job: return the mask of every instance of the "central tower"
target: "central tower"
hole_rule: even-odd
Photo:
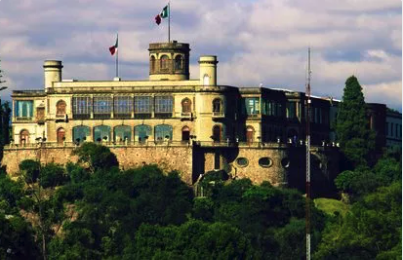
[[[190,51],[189,44],[185,43],[178,43],[177,41],[173,41],[168,43],[149,43],[149,57],[150,61],[149,78],[151,80],[189,80],[189,55]]]

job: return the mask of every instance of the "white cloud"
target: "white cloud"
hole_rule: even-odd
[[[390,82],[385,82],[378,84],[362,85],[364,94],[367,102],[387,103],[394,107],[393,108],[401,110],[402,98],[402,81],[394,81]]]
[[[172,3],[172,39],[191,43],[192,57],[202,54],[218,55],[219,84],[258,86],[262,82],[266,86],[279,86],[304,91],[308,46],[312,47],[313,84],[319,92],[341,97],[345,79],[354,73],[369,90],[367,94],[370,101],[394,104],[402,99],[396,99],[396,93],[389,95],[380,92],[397,88],[402,79],[402,37],[401,12],[395,11],[402,6],[400,0],[321,0],[256,0],[252,1],[236,0],[215,1],[177,0]],[[116,30],[120,34],[119,55],[122,77],[138,79],[148,77],[148,42],[166,41],[166,20],[159,26],[154,25],[154,16],[161,11],[166,2],[160,1],[120,0],[75,0],[67,1],[45,0],[21,0],[17,1],[3,0],[0,4],[0,56],[5,74],[9,79],[9,86],[15,89],[36,88],[42,85],[42,65],[44,59],[59,58],[64,60],[64,78],[101,79],[114,77],[114,57],[110,56],[107,48],[114,43]],[[198,64],[190,64],[191,78],[198,78]]]

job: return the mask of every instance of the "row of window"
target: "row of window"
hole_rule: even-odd
[[[273,162],[271,158],[267,157],[263,157],[258,160],[258,164],[262,167],[264,168],[268,168],[272,166],[273,164]],[[245,157],[238,157],[235,161],[238,167],[247,167],[249,164],[249,160]],[[289,168],[290,164],[290,160],[287,158],[283,158],[281,161],[281,165],[285,168]]]
[[[153,111],[155,117],[166,118],[172,117],[173,109],[173,96],[138,96],[134,97],[128,96],[97,96],[92,98],[88,96],[73,97],[72,102],[73,119],[89,119],[92,112],[95,119],[111,118],[112,110],[115,118],[130,118],[133,112],[136,118],[150,118]],[[249,117],[260,114],[277,117],[283,117],[282,104],[274,101],[263,99],[263,105],[260,104],[260,98],[254,97],[243,99],[243,109]],[[15,116],[21,118],[32,118],[33,114],[33,101],[15,101]],[[329,121],[323,109],[314,107],[310,111],[310,121],[319,124],[327,124]],[[295,102],[286,102],[286,117],[292,119],[300,116],[301,107],[297,108]],[[214,114],[224,114],[223,103],[222,99],[217,98],[212,101],[212,109]],[[56,104],[56,117],[60,117],[65,115],[67,106],[65,101],[61,100]],[[182,113],[190,113],[192,110],[192,101],[188,98],[184,98],[181,103],[182,107]]]
[[[105,96],[103,97],[95,97],[91,99],[91,97],[73,97],[72,103],[73,113],[73,118],[89,118],[92,111],[95,118],[109,118],[113,109],[117,117],[120,115],[130,117],[132,112],[139,114],[151,114],[153,111],[157,114],[172,114],[173,108],[173,100],[172,96],[158,96],[154,97],[148,96],[139,96],[134,98],[127,96],[117,96],[113,98]]]
[[[179,55],[177,56],[172,60],[166,55],[162,55],[159,60],[159,67],[161,71],[167,70],[171,67],[173,62],[174,68],[176,70],[180,70],[184,68],[185,62],[183,57]],[[150,63],[152,71],[156,70],[156,64],[157,66],[156,58],[153,56],[151,56],[150,61]]]
[[[391,136],[389,137],[401,138],[402,136],[402,125],[397,123],[387,122],[386,125],[386,130],[385,128],[386,135]]]
[[[138,96],[133,98],[129,96],[120,96],[110,97],[106,96],[94,97],[73,97],[72,102],[72,106],[73,118],[78,119],[90,118],[91,113],[93,113],[94,118],[110,118],[112,110],[116,118],[130,118],[132,114],[150,116],[153,111],[157,117],[163,115],[171,118],[173,110],[173,96],[158,96],[154,97],[150,96]],[[15,101],[15,116],[19,118],[33,118],[33,101]],[[56,117],[65,117],[67,105],[65,101],[61,100],[56,103]],[[184,98],[181,103],[182,109],[182,113],[192,113],[192,101],[188,98]],[[214,113],[223,113],[223,104],[222,100],[218,98],[214,100],[212,105]]]
[[[101,125],[93,128],[93,141],[111,141],[113,133],[113,140],[118,142],[125,141],[132,141],[132,130],[130,126],[123,125],[114,127],[112,134],[111,126]],[[154,127],[154,140],[159,141],[168,140],[172,140],[173,134],[173,129],[171,125],[166,125],[158,125]],[[72,128],[72,142],[82,142],[88,139],[91,134],[90,126],[77,126]],[[134,127],[134,131],[135,141],[146,141],[152,134],[152,127],[148,125],[139,125]],[[20,143],[25,144],[30,143],[30,134],[28,130],[25,129],[20,132]],[[65,133],[66,135],[65,128],[61,127],[56,130],[57,142],[62,144],[65,140]],[[182,141],[190,141],[190,128],[185,125],[182,129]]]

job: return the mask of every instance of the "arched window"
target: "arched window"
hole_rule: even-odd
[[[87,126],[77,126],[73,127],[73,142],[83,142],[88,139],[87,138],[89,135],[90,137],[90,128]]]
[[[156,126],[155,127],[155,140],[158,141],[163,141],[167,139],[170,140],[172,140],[172,136],[173,130],[171,125],[158,125]]]
[[[156,60],[154,56],[151,56],[150,60],[151,72],[152,73],[156,72],[155,71],[155,64]]]
[[[138,125],[134,127],[135,141],[143,142],[147,140],[151,134],[151,127],[147,125]]]
[[[167,55],[163,55],[162,57],[161,55],[160,62],[160,68],[163,70],[165,70],[169,68],[169,60]]]
[[[190,128],[186,126],[185,125],[182,129],[182,141],[189,141],[190,139]]]
[[[182,113],[190,113],[191,111],[191,100],[188,98],[184,98],[186,99],[182,100]]]
[[[248,126],[246,129],[246,140],[248,143],[252,143],[254,140],[254,135],[255,131],[253,127],[252,126]]]
[[[131,140],[131,128],[130,126],[120,125],[121,126],[116,126],[114,129],[114,139],[116,142],[120,142],[129,141]]]
[[[183,59],[181,55],[177,55],[175,58],[175,70],[181,70],[183,67]]]
[[[209,80],[210,82],[210,79],[208,75],[206,73],[203,77],[203,85],[206,86],[210,85]]]
[[[222,113],[222,100],[218,98],[217,98],[213,100],[213,113]]]
[[[25,129],[23,130],[21,130],[20,135],[20,144],[29,144],[29,131]]]
[[[61,100],[57,102],[56,107],[56,117],[64,117],[66,113],[66,102],[62,100]]]
[[[214,142],[220,142],[221,140],[221,126],[217,125],[216,124],[213,128],[213,134],[212,138]]]
[[[61,127],[57,129],[57,134],[56,132],[57,138],[57,142],[58,144],[62,144],[65,140],[65,132],[64,128]]]
[[[100,126],[98,126],[94,127],[94,141],[100,142],[101,141],[109,141],[111,140],[110,136],[111,132],[111,128],[110,126],[102,125]]]

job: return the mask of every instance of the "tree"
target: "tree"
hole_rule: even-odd
[[[323,233],[322,240],[317,251],[313,254],[313,259],[396,259],[400,259],[401,255],[401,237],[402,217],[401,213],[402,207],[402,183],[398,181],[387,187],[381,187],[377,191],[364,196],[361,200],[353,204],[350,211],[344,216],[340,215],[330,218]]]
[[[92,143],[84,143],[77,149],[73,152],[79,157],[79,162],[87,163],[92,172],[98,169],[102,169],[106,170],[116,166],[116,167],[120,166],[117,160],[116,155],[111,152],[109,148],[98,144]]]
[[[50,163],[42,168],[40,174],[40,185],[44,188],[55,187],[61,185],[65,180],[66,179],[65,172],[64,168],[60,165],[54,163]]]
[[[9,102],[4,103],[6,104],[1,104],[1,98],[0,100],[0,160],[2,159],[3,155],[3,151],[4,145],[9,143],[10,137],[10,117],[11,111],[10,107]],[[0,65],[0,87],[2,87],[2,84],[6,82],[1,78],[3,77],[1,67]],[[5,88],[7,87],[3,87],[3,89]]]
[[[339,105],[337,119],[336,131],[340,146],[342,152],[350,163],[352,165],[348,168],[367,165],[368,160],[371,150],[373,150],[375,145],[373,132],[369,128],[369,123],[366,116],[366,105],[360,84],[355,76],[352,76],[347,79],[345,87],[342,101]]]

